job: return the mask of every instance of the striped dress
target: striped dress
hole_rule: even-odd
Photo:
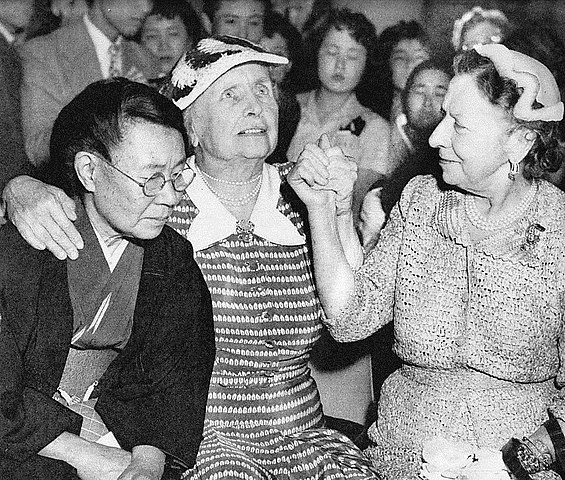
[[[357,479],[378,478],[366,458],[345,436],[323,427],[323,417],[318,392],[307,365],[311,349],[320,336],[323,314],[315,291],[302,220],[287,198],[292,196],[291,189],[281,179],[286,167],[265,165],[262,185],[251,220],[254,225],[253,231],[238,228],[235,220],[197,176],[170,220],[171,226],[193,243],[196,259],[208,284],[213,301],[217,354],[209,391],[204,436],[195,466],[184,478],[197,479],[239,478],[244,479]]]

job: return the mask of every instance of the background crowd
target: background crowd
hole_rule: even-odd
[[[374,426],[382,383],[405,362],[421,367],[422,358],[432,354],[434,368],[454,360],[420,348],[429,333],[425,323],[414,329],[412,310],[387,311],[396,301],[393,275],[382,276],[381,265],[396,271],[399,254],[442,261],[439,252],[452,261],[460,252],[427,245],[417,229],[430,226],[433,212],[413,214],[415,246],[401,241],[405,211],[412,211],[415,195],[430,208],[443,201],[431,185],[411,180],[425,174],[444,189],[439,153],[447,141],[436,130],[463,87],[445,99],[453,75],[453,57],[468,59],[457,64],[456,76],[477,75],[490,67],[468,58],[475,45],[505,45],[544,64],[555,80],[558,92],[565,93],[565,44],[559,31],[534,7],[522,18],[504,3],[451,7],[448,39],[444,22],[438,31],[433,1],[419,18],[400,18],[396,23],[377,26],[370,20],[389,4],[369,0],[350,9],[329,0],[201,0],[7,0],[0,3],[0,169],[1,209],[33,247],[46,248],[62,259],[83,256],[84,231],[63,228],[65,220],[32,208],[48,194],[71,211],[75,204],[41,180],[56,185],[52,130],[63,108],[91,83],[120,77],[146,85],[170,98],[183,112],[183,141],[194,180],[185,184],[186,195],[169,199],[170,226],[193,243],[195,260],[211,293],[216,350],[205,413],[202,442],[197,459],[193,448],[186,462],[193,478],[216,478],[229,464],[248,478],[278,478],[284,472],[295,478],[413,478],[423,437],[446,432],[434,424],[413,435],[416,412],[403,388],[413,382],[419,387],[446,380],[404,368],[390,383],[379,411],[381,430]],[[294,164],[310,164],[339,154],[356,165],[349,231],[337,220],[341,244],[316,224],[323,215],[316,198],[294,176],[294,194],[285,179]],[[516,198],[526,201],[536,188],[554,215],[561,216],[559,189],[565,188],[565,176],[561,163],[565,127],[562,119],[552,120],[551,132],[510,115],[519,93],[507,87],[508,92],[490,99],[511,116],[507,126],[529,128],[545,140],[544,149],[524,170],[513,171],[523,185]],[[244,98],[251,81],[263,82],[267,74],[274,84],[254,108],[218,103],[220,88],[232,82],[233,96]],[[549,351],[547,364],[529,366],[527,381],[542,383],[555,376],[554,324],[535,351]],[[251,152],[226,137],[236,124],[243,134],[262,129],[268,132],[265,145]],[[466,429],[461,439],[490,445],[510,436],[515,431],[505,423],[500,432],[473,437]],[[438,283],[418,285],[421,272],[404,283],[407,292],[420,288],[412,301],[429,314],[422,298]],[[524,419],[526,435],[545,420],[539,411],[551,405],[545,390],[531,418]],[[245,129],[225,112],[238,111],[262,121],[245,123]],[[523,371],[507,368],[492,375],[523,382]],[[346,264],[357,270],[358,245],[368,259],[355,281]],[[220,66],[217,58],[238,48],[231,70]],[[561,295],[561,269],[548,260],[550,275]],[[476,195],[476,183],[457,180],[449,184]],[[488,346],[475,368],[493,369]],[[320,245],[331,253],[343,249],[343,257],[315,258]],[[517,345],[529,337],[508,320]],[[320,274],[337,281],[345,293],[335,296],[330,282]],[[350,312],[346,321],[366,325],[358,330],[344,326],[344,309]],[[499,110],[483,111],[477,101],[477,115],[494,118]],[[486,257],[512,256],[485,246]],[[212,34],[221,39],[216,43],[198,43]],[[486,261],[484,270],[507,273]],[[372,288],[383,289],[382,298],[375,302]],[[171,182],[176,191],[178,172],[173,167]],[[430,313],[440,324],[446,311]],[[465,375],[449,379],[481,383]],[[396,466],[396,457],[403,457],[410,465]],[[308,186],[319,181],[301,173]],[[444,235],[465,245],[451,230]],[[455,268],[453,285],[464,276]],[[396,435],[384,435],[382,428],[395,429]],[[456,395],[450,389],[434,399]],[[294,467],[297,454],[306,467]],[[539,328],[535,311],[528,320]],[[199,377],[200,389],[207,388],[207,380]],[[252,42],[229,41],[227,35]],[[541,215],[538,203],[531,218]]]

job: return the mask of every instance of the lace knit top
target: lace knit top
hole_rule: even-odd
[[[559,370],[563,336],[562,314],[564,305],[565,279],[565,194],[547,182],[540,181],[535,199],[525,216],[510,229],[474,244],[465,239],[464,230],[449,232],[440,211],[448,209],[464,225],[463,195],[455,192],[441,192],[432,177],[417,177],[408,184],[399,203],[394,209],[380,241],[356,275],[356,293],[342,316],[330,320],[332,333],[338,340],[349,341],[366,337],[394,318],[395,324],[395,349],[404,362],[417,366],[439,368],[470,367],[498,378],[520,382],[536,382],[557,376],[560,384],[564,381],[563,372]],[[536,224],[546,228],[532,246],[526,239],[528,227]],[[453,204],[446,207],[450,197]]]
[[[544,180],[536,182],[536,195],[525,215],[508,229],[493,234],[478,242],[470,242],[462,193],[440,190],[432,176],[419,176],[410,181],[394,209],[377,245],[355,275],[355,292],[341,315],[327,320],[332,336],[341,341],[350,341],[366,337],[394,318],[395,350],[405,365],[388,378],[382,388],[378,420],[368,431],[373,445],[366,451],[384,479],[417,479],[423,442],[435,435],[483,447],[500,448],[510,437],[530,434],[546,419],[548,409],[565,419],[563,391],[555,388],[565,382],[563,323],[565,280],[565,194]]]

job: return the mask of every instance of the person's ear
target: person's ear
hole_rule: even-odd
[[[536,132],[523,127],[517,127],[510,135],[504,148],[506,154],[510,162],[515,163],[521,162],[526,156],[531,149],[537,137]]]
[[[74,165],[75,171],[79,180],[85,188],[87,192],[93,193],[95,190],[95,181],[94,181],[96,161],[95,156],[88,152],[80,151],[75,156]]]
[[[213,33],[213,23],[212,21],[206,13],[202,12],[200,16],[202,25],[207,32],[208,34],[212,35]]]

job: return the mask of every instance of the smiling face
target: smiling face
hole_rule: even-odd
[[[141,33],[141,43],[158,59],[161,72],[166,74],[173,68],[176,62],[185,51],[191,49],[193,45],[193,41],[189,36],[183,22],[179,16],[169,19],[160,15],[150,15],[145,21]]]
[[[230,161],[235,159],[252,160],[264,159],[274,150],[277,140],[278,116],[278,106],[273,93],[273,87],[267,66],[255,63],[249,63],[233,68],[219,78],[198,98],[190,109],[191,123],[188,134],[197,139],[205,161],[209,158],[218,161]]]
[[[145,196],[141,187],[97,157],[94,156],[93,185],[85,195],[85,204],[91,220],[104,237],[108,238],[122,236],[145,239],[154,238],[160,233],[175,205],[180,201],[182,194],[173,189],[171,182],[167,182],[161,191],[154,197]],[[123,139],[118,146],[110,150],[113,164],[128,175],[142,183],[153,174],[159,172],[163,173],[167,179],[184,168],[186,159],[182,135],[175,129],[143,121],[135,121],[124,126]]]
[[[429,142],[432,147],[439,148],[440,164],[445,182],[474,193],[486,191],[494,182],[507,177],[508,167],[508,156],[507,149],[513,124],[502,107],[492,105],[478,88],[474,77],[468,74],[461,74],[452,79],[443,104],[446,115],[431,135]]]
[[[443,119],[442,104],[448,88],[450,78],[446,73],[439,70],[431,69],[419,71],[413,80],[407,92],[406,101],[406,114],[409,124],[417,130],[426,130],[429,132]]]
[[[338,30],[332,27],[326,35],[323,41],[318,54],[318,75],[322,88],[334,93],[345,93],[352,92],[356,87],[362,78],[367,58],[367,52],[364,46],[357,42],[350,34],[347,30]]]
[[[392,80],[395,88],[400,91],[404,89],[407,79],[414,68],[422,62],[429,59],[429,54],[422,44],[419,39],[403,39],[396,44],[392,50],[389,63],[392,73]]]
[[[261,0],[221,0],[218,8],[212,20],[212,25],[213,33],[219,35],[228,35],[246,39],[256,43],[260,41],[263,35],[264,29],[265,5]]]

